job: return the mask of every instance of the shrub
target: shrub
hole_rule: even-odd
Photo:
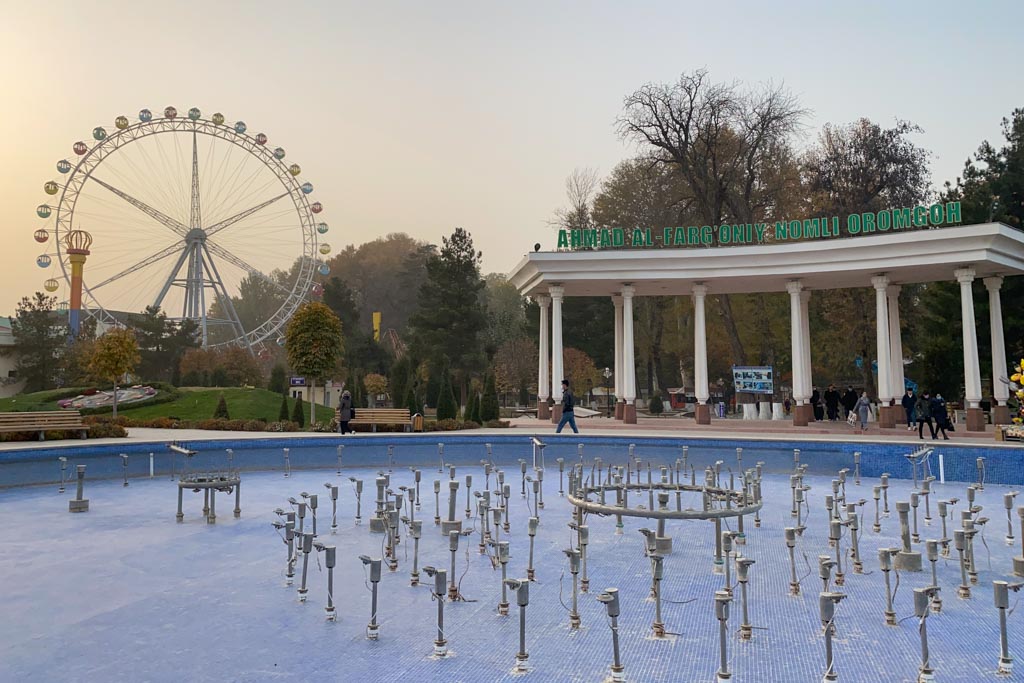
[[[213,418],[218,419],[223,419],[227,420],[230,419],[228,408],[224,394],[222,393],[219,398],[218,403],[213,414]]]
[[[494,375],[489,372],[486,378],[483,396],[481,400],[480,411],[480,418],[482,422],[498,419],[500,417],[498,400]]]
[[[284,393],[287,388],[287,380],[285,368],[280,364],[275,364],[271,370],[268,385],[269,390],[276,393]]]
[[[490,420],[483,424],[488,428],[510,428],[510,422],[505,420],[495,419],[497,420]]]
[[[648,412],[653,415],[662,414],[664,409],[662,398],[660,392],[655,392],[650,398],[648,402]]]
[[[288,405],[288,398],[286,394],[282,394],[282,400],[279,412],[278,421],[283,422],[289,421],[290,417]]]
[[[120,438],[127,437],[127,430],[121,425],[111,422],[99,423],[90,427],[88,434],[89,438]]]
[[[216,367],[211,371],[209,385],[216,387],[226,387],[231,385],[229,381],[228,374],[225,368],[221,367]]]
[[[410,411],[410,415],[414,415],[422,412],[422,407],[418,405],[418,402],[413,388],[410,386],[407,391],[405,401],[407,409]]]
[[[458,408],[455,401],[449,372],[446,367],[443,371],[437,401],[437,414],[438,422],[449,419],[454,420],[458,417]]]
[[[291,421],[295,423],[300,429],[304,427],[306,423],[303,407],[303,401],[296,399],[294,407],[291,417]]]

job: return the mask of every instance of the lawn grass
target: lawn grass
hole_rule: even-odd
[[[269,422],[278,421],[281,399],[281,395],[264,389],[224,388],[202,388],[182,388],[180,397],[175,401],[153,405],[126,406],[118,410],[119,416],[143,419],[172,416],[185,420],[199,420],[212,418],[221,394],[225,396],[231,419],[264,419]],[[76,395],[81,392],[73,389],[61,389],[22,394],[0,400],[0,412],[52,411],[59,410],[57,401],[69,395]],[[319,421],[326,422],[333,418],[335,409],[317,405],[317,416]],[[296,401],[289,396],[288,401],[290,416]],[[309,404],[305,400],[304,409],[308,421]]]
[[[182,389],[180,398],[172,402],[149,406],[127,407],[118,411],[119,416],[141,419],[150,419],[160,417],[174,417],[184,420],[199,420],[212,418],[220,396],[224,395],[231,419],[265,420],[269,422],[278,421],[281,399],[281,395],[264,389],[224,388]],[[334,416],[334,409],[317,405],[317,416],[319,421],[328,422]],[[295,399],[288,397],[289,415],[294,408]],[[309,404],[304,400],[304,409],[308,420]]]

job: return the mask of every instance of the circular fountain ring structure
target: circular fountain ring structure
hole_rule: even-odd
[[[620,483],[574,486],[574,479],[570,479],[570,487],[566,497],[573,506],[586,512],[606,516],[624,516],[656,519],[711,520],[752,515],[763,507],[763,498],[757,494],[757,488],[736,490],[719,486],[656,482],[648,483]],[[700,510],[692,508],[672,510],[665,506],[654,509],[642,506],[630,507],[626,505],[608,504],[590,500],[590,495],[599,495],[603,492],[622,493],[622,501],[628,501],[628,490],[649,493],[652,489],[656,492],[674,493],[678,492],[703,493],[703,506]]]

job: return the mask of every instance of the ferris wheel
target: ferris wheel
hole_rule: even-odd
[[[235,344],[257,351],[270,341],[279,343],[284,326],[303,301],[322,294],[322,285],[313,282],[316,274],[327,276],[330,268],[321,260],[331,252],[330,245],[320,240],[329,227],[319,219],[322,203],[311,200],[312,183],[300,181],[301,166],[287,161],[284,147],[269,148],[266,134],[249,135],[244,121],[227,122],[220,112],[205,119],[197,107],[180,116],[174,107],[166,107],[161,116],[142,108],[135,123],[119,115],[112,130],[94,127],[91,142],[74,142],[74,158],[56,162],[63,181],[46,181],[43,190],[57,201],[37,206],[37,215],[46,222],[33,236],[51,249],[37,258],[37,265],[50,271],[43,288],[52,293],[66,287],[74,307],[79,299],[81,312],[109,324],[128,324],[149,305],[162,309],[170,320],[194,320],[204,347]]]

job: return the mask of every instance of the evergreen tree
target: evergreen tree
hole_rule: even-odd
[[[16,316],[11,320],[14,345],[6,348],[4,352],[15,356],[18,377],[25,381],[24,392],[33,392],[54,387],[56,382],[57,361],[64,344],[63,330],[60,318],[55,314],[56,298],[47,296],[39,291],[31,298],[23,297],[16,310]]]
[[[480,273],[481,253],[475,250],[470,234],[462,228],[456,228],[450,238],[444,238],[440,255],[432,256],[427,262],[427,277],[419,291],[417,312],[409,319],[412,332],[412,344],[416,357],[429,360],[435,366],[445,363],[454,373],[464,388],[470,373],[484,363],[482,332],[486,322],[486,302],[481,293],[485,285]]]
[[[213,415],[213,419],[222,419],[229,420],[230,418],[228,408],[224,394],[222,393],[219,398],[219,400]]]
[[[479,394],[475,391],[471,391],[471,410],[469,416],[470,420],[479,424],[484,424],[481,415],[481,400]]]
[[[458,419],[458,407],[455,400],[451,382],[450,374],[446,369],[442,374],[439,393],[436,403],[437,407],[437,420]]]
[[[482,423],[487,421],[499,419],[500,415],[498,399],[494,376],[492,373],[488,373],[486,377],[483,397],[481,401],[480,414]]]
[[[405,403],[411,415],[420,414],[422,413],[422,408],[418,403],[415,392],[412,386],[409,386],[406,394]]]
[[[306,423],[303,406],[303,400],[296,400],[291,417],[291,421],[295,422],[299,427],[300,429],[304,427]]]
[[[274,365],[271,371],[268,384],[268,390],[277,393],[284,393],[287,388],[287,380],[285,368],[279,363]]]
[[[278,421],[282,422],[286,422],[290,420],[290,417],[288,403],[288,398],[287,394],[282,394],[282,400],[279,412]]]
[[[662,396],[660,391],[655,391],[650,397],[648,404],[648,411],[653,415],[662,414],[664,409]]]

